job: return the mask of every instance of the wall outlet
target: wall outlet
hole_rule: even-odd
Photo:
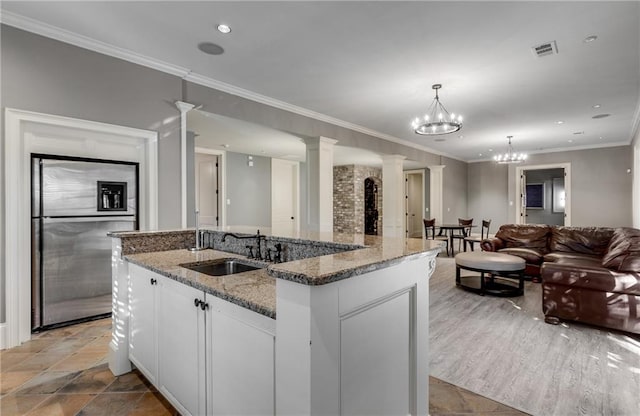
[[[425,212],[429,212],[429,207],[426,207],[425,210]]]
[[[451,209],[449,206],[447,209],[447,212],[450,212],[451,210]]]
[[[230,205],[231,203],[230,199],[227,199],[226,201],[226,205]]]

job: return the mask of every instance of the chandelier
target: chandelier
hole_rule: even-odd
[[[494,156],[494,161],[500,164],[504,164],[521,163],[527,159],[527,154],[523,153],[515,153],[512,147],[511,140],[513,136],[507,136],[508,140],[508,147],[507,152],[503,154],[499,154]]]
[[[435,84],[431,86],[435,91],[435,97],[427,112],[423,118],[418,117],[413,120],[412,125],[415,133],[422,135],[438,135],[452,133],[461,129],[462,125],[462,115],[457,116],[453,113],[449,113],[439,100],[438,91],[442,86],[441,84]]]

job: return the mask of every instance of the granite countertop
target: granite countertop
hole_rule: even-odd
[[[226,258],[243,258],[243,256],[209,249],[196,252],[183,249],[135,254],[124,256],[128,261],[178,281],[271,318],[276,319],[276,305],[275,278],[268,275],[266,269],[261,269],[224,276],[212,276],[201,273],[179,266],[181,264],[201,262]]]
[[[184,268],[180,264],[199,262],[231,257],[245,259],[242,255],[209,249],[193,253],[187,249],[143,253],[126,255],[125,258],[131,262],[272,318],[276,317],[276,304],[275,279],[279,278],[313,286],[326,284],[387,267],[409,260],[426,256],[431,252],[441,249],[442,243],[435,240],[394,238],[373,236],[326,233],[305,233],[304,235],[288,236],[292,241],[303,240],[323,245],[328,243],[347,244],[356,244],[363,247],[348,251],[276,264],[269,264],[267,268],[224,276],[211,276]],[[145,235],[149,233],[113,233],[112,236],[124,238]],[[155,236],[163,232],[154,232]]]
[[[349,241],[345,238],[341,238],[336,242],[364,244],[364,248],[333,254],[270,265],[267,270],[268,274],[274,277],[309,285],[322,285],[391,266],[409,260],[420,257],[427,256],[429,252],[441,249],[442,243],[438,241],[412,238],[408,239],[357,235]]]

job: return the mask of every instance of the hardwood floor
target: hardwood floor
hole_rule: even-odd
[[[18,347],[0,352],[0,415],[5,416],[21,415],[38,416],[78,415],[87,416],[156,416],[167,416],[177,414],[170,404],[136,371],[115,378],[107,367],[106,360],[111,327],[110,318],[48,331],[34,335],[32,340]],[[437,416],[467,415],[520,416],[524,413],[430,376],[430,415]]]
[[[541,284],[526,282],[524,296],[511,298],[482,297],[455,287],[455,264],[453,258],[438,258],[436,270],[430,281],[430,371],[433,376],[528,413],[536,415],[621,415],[638,416],[640,412],[640,337],[590,326],[569,322],[556,326],[545,324],[541,308]]]

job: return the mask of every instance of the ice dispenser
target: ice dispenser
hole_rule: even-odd
[[[115,182],[97,181],[98,191],[98,211],[127,211],[127,182]]]

